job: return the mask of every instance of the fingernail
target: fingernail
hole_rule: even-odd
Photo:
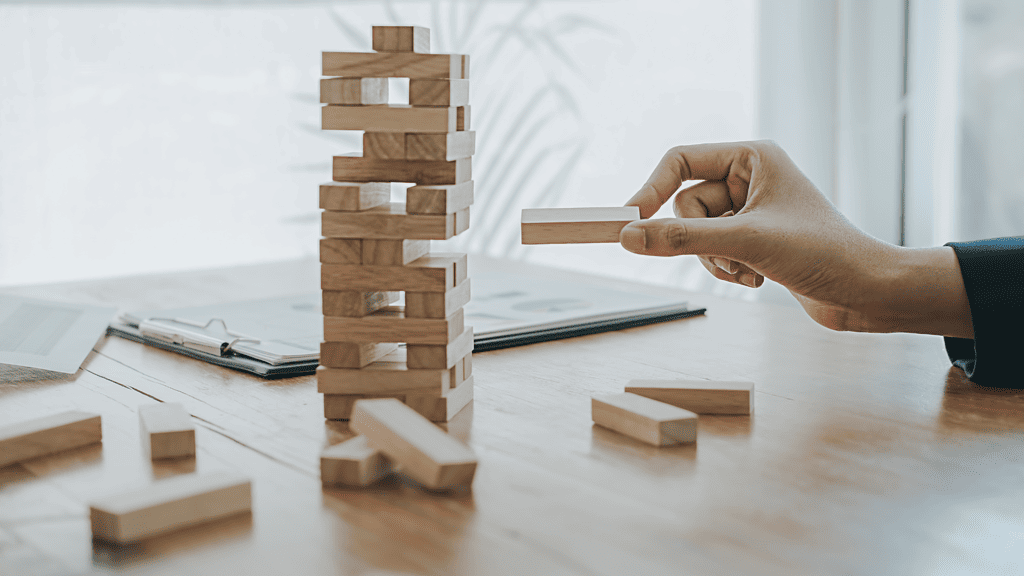
[[[719,258],[713,258],[712,261],[716,266],[727,273],[732,274],[734,271],[731,266],[731,261]]]
[[[620,234],[620,243],[629,251],[637,253],[643,252],[646,248],[646,234],[644,228],[637,226],[626,226]]]
[[[756,288],[756,276],[752,273],[747,273],[741,274],[739,279],[741,283],[747,286],[752,288]]]

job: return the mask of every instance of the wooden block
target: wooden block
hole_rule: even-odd
[[[461,60],[462,75],[462,79],[470,79],[470,55],[462,55]]]
[[[427,79],[410,79],[409,84],[409,105],[416,106],[453,107],[468,105],[469,99],[469,80],[459,79],[431,80]]]
[[[441,368],[450,368],[467,356],[472,353],[474,344],[472,326],[464,330],[462,334],[447,345],[428,345],[410,344],[406,345],[408,367],[412,369]]]
[[[411,214],[451,214],[462,210],[472,205],[474,201],[474,184],[473,179],[460,184],[443,186],[412,186],[406,190],[406,213]]]
[[[459,79],[468,79],[468,72],[464,75],[463,66],[469,62],[463,55],[453,54],[424,54],[401,52],[362,53],[322,52],[322,76],[357,77],[390,77],[417,79],[421,78],[438,79],[446,78]]]
[[[749,415],[753,413],[753,400],[754,384],[750,382],[724,382],[697,380],[633,380],[627,384],[626,391],[685,409],[700,414],[716,414]]]
[[[475,154],[475,131],[462,131],[442,134],[418,133],[410,133],[405,135],[405,159],[410,160],[452,161],[462,158],[467,158]]]
[[[386,182],[351,183],[344,182],[336,182],[320,185],[320,201],[319,205],[321,209],[339,211],[361,211],[388,204],[391,196],[391,184]]]
[[[411,215],[406,213],[404,204],[393,203],[362,212],[325,211],[321,214],[322,227],[320,232],[326,237],[333,238],[398,240],[402,239],[421,240],[443,240],[456,235],[457,223],[457,214],[433,215]]]
[[[364,436],[356,436],[345,441],[327,448],[321,454],[320,461],[322,486],[339,485],[357,487],[363,487],[373,483],[387,475],[391,472],[390,462],[378,449],[371,447]]]
[[[102,440],[101,417],[97,414],[78,411],[68,411],[0,427],[0,467],[26,460],[99,442]]]
[[[324,415],[325,419],[334,420],[349,420],[356,401],[366,399],[394,398],[404,402],[406,394],[323,394],[324,402]]]
[[[322,311],[325,316],[362,317],[384,308],[398,301],[400,294],[396,291],[391,292],[373,291],[326,290],[322,291]]]
[[[387,104],[389,99],[389,87],[387,78],[325,78],[320,80],[320,102],[324,104],[345,105],[380,105]]]
[[[403,266],[428,254],[430,247],[430,240],[385,240],[367,239],[362,241],[362,264],[389,266]]]
[[[385,357],[398,351],[398,345],[393,343],[320,342],[320,365],[329,368],[362,368]]]
[[[405,314],[407,318],[446,318],[467,304],[471,297],[470,279],[466,278],[453,289],[446,292],[405,292]]]
[[[640,219],[639,208],[634,206],[609,208],[572,208],[526,209],[522,210],[522,244],[550,244],[618,242],[621,229],[631,222]]]
[[[328,264],[361,264],[363,252],[363,241],[359,239],[331,238],[320,238],[320,262]]]
[[[399,467],[402,472],[427,487],[435,489],[450,488],[471,483],[475,472],[477,461],[476,456],[470,448],[447,434],[408,406],[395,399],[379,399],[375,400],[360,400],[355,404],[350,425],[351,429],[367,437],[371,445],[379,449]]]
[[[370,291],[375,289],[385,291],[444,292],[454,288],[467,277],[467,258],[465,254],[455,253],[434,253],[420,258],[404,266],[342,265],[331,265],[325,264],[321,266],[321,288],[326,291]]]
[[[414,26],[372,26],[372,49],[379,52],[403,52],[430,53],[430,41],[429,28]]]
[[[324,340],[339,342],[385,342],[447,345],[457,339],[464,331],[464,314],[461,309],[444,319],[406,318],[402,307],[389,307],[360,318],[324,316]]]
[[[399,132],[365,132],[363,135],[363,148],[362,157],[367,159],[390,160],[404,160],[406,157],[406,140],[407,134]]]
[[[470,208],[466,208],[455,213],[455,229],[454,231],[456,235],[468,230],[470,226]]]
[[[375,182],[379,181],[396,182],[407,182],[423,185],[439,184],[444,185],[461,183],[472,179],[472,165],[471,158],[464,158],[451,161],[432,161],[386,160],[349,156],[335,156],[333,160],[333,178],[338,180]]]
[[[470,116],[471,108],[468,104],[464,106],[460,106],[456,108],[456,131],[467,131],[471,129]]]
[[[696,442],[698,416],[692,412],[631,393],[616,394],[598,395],[592,397],[592,419],[596,424],[606,427],[633,438],[657,446]]]
[[[472,401],[474,392],[474,384],[471,376],[467,376],[461,383],[445,392],[442,396],[413,394],[409,394],[404,397],[404,402],[411,408],[429,420],[436,422],[447,422]]]
[[[140,427],[143,443],[152,459],[194,457],[196,453],[195,428],[190,415],[180,403],[163,403],[140,406],[138,410]]]
[[[322,130],[363,130],[373,132],[430,132],[443,133],[466,129],[458,126],[465,126],[465,112],[463,108],[415,107],[399,104],[364,106],[350,106],[326,105],[322,107]]]
[[[406,364],[404,351],[400,350],[360,369],[342,369],[318,367],[316,374],[319,393],[330,394],[403,395],[407,394],[434,395],[441,395],[452,386],[457,386],[458,382],[453,382],[453,372],[448,369],[409,369]]]
[[[251,510],[251,486],[249,481],[235,474],[217,473],[201,475],[183,475],[160,481],[147,487],[96,501],[89,505],[93,538],[123,544],[217,519],[223,518]]]
[[[463,359],[464,367],[463,375],[466,380],[472,378],[473,372],[472,366],[473,364],[473,358],[471,353]]]

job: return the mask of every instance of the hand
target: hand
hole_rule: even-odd
[[[815,321],[831,329],[873,332],[907,331],[973,338],[969,306],[956,258],[951,248],[908,249],[890,245],[864,233],[847,221],[801,172],[781,148],[770,142],[680,146],[665,155],[646,184],[626,204],[639,207],[643,219],[649,218],[674,196],[675,219],[640,220],[624,227],[619,240],[631,252],[656,256],[699,255],[702,264],[718,279],[758,288],[766,277],[786,287]],[[679,191],[680,184],[690,179],[704,181]]]

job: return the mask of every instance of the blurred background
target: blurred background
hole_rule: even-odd
[[[477,198],[468,235],[448,242],[451,248],[743,298],[787,301],[790,297],[776,285],[757,291],[714,281],[693,258],[656,259],[628,254],[616,245],[521,247],[518,211],[524,207],[621,205],[636,191],[667,149],[678,144],[768,138],[777,140],[825,194],[857,225],[885,241],[912,246],[1024,233],[1024,182],[1018,175],[1024,150],[1024,6],[1019,0],[622,0],[198,1],[140,0],[60,2],[0,0],[0,286],[233,265],[316,256],[318,236],[317,185],[330,179],[330,156],[361,149],[359,134],[319,130],[320,51],[369,51],[371,24],[413,24],[431,27],[433,52],[471,53],[471,119],[479,141],[474,163]],[[393,101],[401,102],[408,83],[394,80]]]

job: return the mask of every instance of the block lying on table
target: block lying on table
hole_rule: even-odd
[[[692,412],[631,393],[616,394],[598,395],[592,397],[592,419],[597,424],[611,429],[630,437],[655,446],[696,442],[698,416]]]
[[[14,463],[95,443],[102,441],[101,417],[97,414],[78,411],[68,411],[18,423],[0,428],[0,467]]]
[[[633,206],[621,207],[526,209],[522,210],[522,244],[604,243],[618,242],[621,230],[629,223],[640,219],[639,208]]]
[[[626,391],[685,409],[700,414],[739,415],[748,415],[752,413],[754,384],[749,382],[687,380],[633,380],[626,385]]]
[[[373,483],[392,472],[389,460],[377,449],[369,445],[365,436],[356,436],[343,442],[329,447],[322,452],[320,457],[321,481],[324,486],[339,485],[344,486],[363,487]]]
[[[195,456],[196,452],[195,437],[195,429],[190,415],[180,403],[162,403],[140,406],[138,410],[140,429],[144,445],[150,455],[151,459],[176,458]]]

